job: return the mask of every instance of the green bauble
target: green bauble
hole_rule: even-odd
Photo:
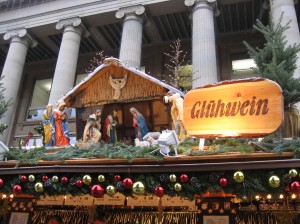
[[[30,182],[34,182],[35,180],[35,176],[34,175],[30,175],[29,174],[28,179]]]
[[[169,177],[170,181],[172,182],[176,182],[176,180],[177,178],[175,174],[171,174]]]
[[[57,183],[59,180],[58,176],[53,176],[51,179],[53,183]]]
[[[181,191],[182,189],[182,185],[180,183],[176,183],[174,186],[174,190],[177,192]]]
[[[244,180],[244,176],[243,172],[239,171],[238,171],[234,173],[233,178],[235,181],[235,182],[240,183],[242,183]]]
[[[41,182],[37,182],[39,183],[36,183],[34,187],[36,192],[40,193],[44,191],[44,188],[42,183]]]
[[[110,185],[109,184],[106,188],[106,193],[111,196],[113,196],[116,192],[116,190],[114,186]]]
[[[135,182],[133,185],[132,189],[134,193],[139,194],[143,194],[145,190],[144,184],[141,182]]]
[[[98,180],[100,183],[105,181],[105,176],[103,175],[99,175],[98,178]]]
[[[92,181],[92,179],[90,175],[84,175],[83,178],[83,180],[82,180],[85,185],[90,185]]]
[[[275,176],[271,176],[269,179],[269,185],[273,188],[278,188],[280,185],[280,178],[279,177],[274,175]]]
[[[298,175],[298,173],[296,169],[292,169],[289,171],[289,175],[294,178]]]

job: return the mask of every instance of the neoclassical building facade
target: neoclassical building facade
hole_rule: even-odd
[[[0,33],[3,37],[0,41],[0,68],[5,98],[11,100],[11,104],[1,122],[10,125],[0,140],[9,145],[15,144],[17,138],[26,137],[41,120],[41,113],[49,102],[54,105],[58,100],[87,75],[87,68],[91,65],[91,61],[99,51],[104,51],[105,55],[115,57],[131,66],[142,70],[158,79],[164,80],[168,73],[164,66],[168,59],[164,53],[170,51],[170,45],[179,38],[183,51],[187,51],[186,64],[192,68],[192,82],[186,86],[193,88],[229,79],[238,78],[249,75],[244,68],[234,68],[234,62],[249,60],[243,41],[247,41],[254,46],[262,46],[264,42],[263,37],[252,28],[257,19],[267,24],[269,20],[269,14],[276,23],[283,12],[282,24],[291,21],[290,27],[286,32],[286,39],[289,45],[300,43],[299,26],[300,7],[298,1],[290,0],[140,0],[133,1],[129,0],[88,0],[84,1],[74,0],[44,0],[40,1],[26,0],[8,0],[0,2]],[[72,112],[69,126],[70,132],[76,132]],[[299,59],[295,77],[300,77],[300,61]]]

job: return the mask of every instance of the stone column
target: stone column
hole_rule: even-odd
[[[216,55],[215,33],[214,28],[214,18],[213,5],[206,0],[185,0],[185,6],[192,6],[192,57],[192,62],[193,80],[192,87],[195,88],[204,85],[214,83],[218,81]]]
[[[81,25],[81,18],[73,18],[69,19],[63,20],[57,23],[56,29],[60,29],[64,28],[64,30],[61,44],[58,57],[54,75],[52,85],[49,101],[49,103],[55,106],[57,101],[62,98],[62,96],[66,94],[74,85],[76,74],[76,70],[78,58],[80,43],[83,29]]]
[[[8,144],[10,139],[16,111],[18,100],[18,94],[22,78],[23,70],[27,53],[29,47],[33,47],[37,44],[28,33],[26,29],[20,29],[7,32],[4,36],[4,40],[11,40],[8,52],[1,76],[2,78],[1,82],[2,82],[5,89],[3,93],[5,100],[11,100],[11,104],[8,108],[1,120],[1,123],[7,124],[8,128],[4,132],[2,136],[0,134],[0,140],[6,144]]]
[[[141,58],[142,36],[143,20],[142,16],[145,11],[144,7],[140,5],[136,6],[128,7],[120,9],[116,13],[116,17],[120,19],[121,18],[125,17],[124,19],[122,37],[120,51],[119,59],[124,62],[133,67],[140,69]]]
[[[270,2],[272,18],[275,24],[278,24],[280,18],[283,12],[283,15],[281,23],[283,25],[284,25],[291,21],[289,25],[291,27],[290,28],[286,30],[284,34],[286,37],[287,45],[291,45],[298,44],[300,43],[299,26],[298,25],[296,13],[294,5],[294,0],[271,0]],[[299,78],[300,76],[300,52],[298,52],[297,57],[298,55],[297,66],[297,67],[294,74],[294,77]]]

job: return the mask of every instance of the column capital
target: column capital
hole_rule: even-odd
[[[33,37],[28,33],[27,29],[23,28],[22,29],[18,29],[9,31],[4,34],[3,39],[5,40],[9,40],[9,39],[13,40],[14,39],[25,40],[30,47],[35,47],[37,45],[37,41],[33,39]]]
[[[77,30],[79,35],[84,34],[84,37],[86,37],[90,35],[89,31],[86,28],[82,22],[81,18],[77,17],[73,17],[75,18],[71,18],[60,20],[56,25],[56,29],[59,30],[64,28],[66,30],[71,27],[72,28],[78,28],[75,30]]]
[[[217,1],[215,0],[185,0],[184,3],[185,5],[189,7],[193,7],[193,10],[196,10],[202,8],[206,8],[213,11],[215,17],[217,17],[220,13],[220,11],[217,6]]]
[[[116,17],[119,19],[123,18],[125,16],[134,14],[138,16],[140,16],[144,14],[145,12],[145,7],[141,5],[135,5],[137,6],[132,6],[119,9],[116,13]]]

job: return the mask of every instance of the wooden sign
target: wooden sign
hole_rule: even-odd
[[[166,195],[161,198],[162,202],[162,206],[167,207],[188,207],[195,210],[196,208],[195,200],[192,200],[192,201],[186,198],[178,197],[179,196],[171,197]]]
[[[149,195],[133,195],[132,197],[128,197],[127,200],[127,206],[142,206],[157,207],[159,203],[159,198],[157,196]]]
[[[83,195],[77,196],[67,195],[65,201],[65,205],[80,206],[92,206],[93,204],[93,196],[86,194],[87,195]]]
[[[125,197],[124,195],[120,193],[116,193],[115,195],[111,196],[110,196],[106,194],[105,193],[103,198],[94,198],[94,205],[106,205],[123,206],[125,203]]]
[[[183,122],[188,134],[202,138],[211,137],[260,137],[274,132],[279,129],[283,121],[283,100],[282,91],[278,84],[270,80],[259,78],[254,78],[250,79],[236,80],[223,82],[212,85],[205,86],[200,88],[189,91],[184,98],[184,115]]]
[[[37,200],[37,205],[41,206],[48,205],[63,205],[64,203],[64,196],[53,196],[43,195],[45,196],[41,196],[39,200]]]

